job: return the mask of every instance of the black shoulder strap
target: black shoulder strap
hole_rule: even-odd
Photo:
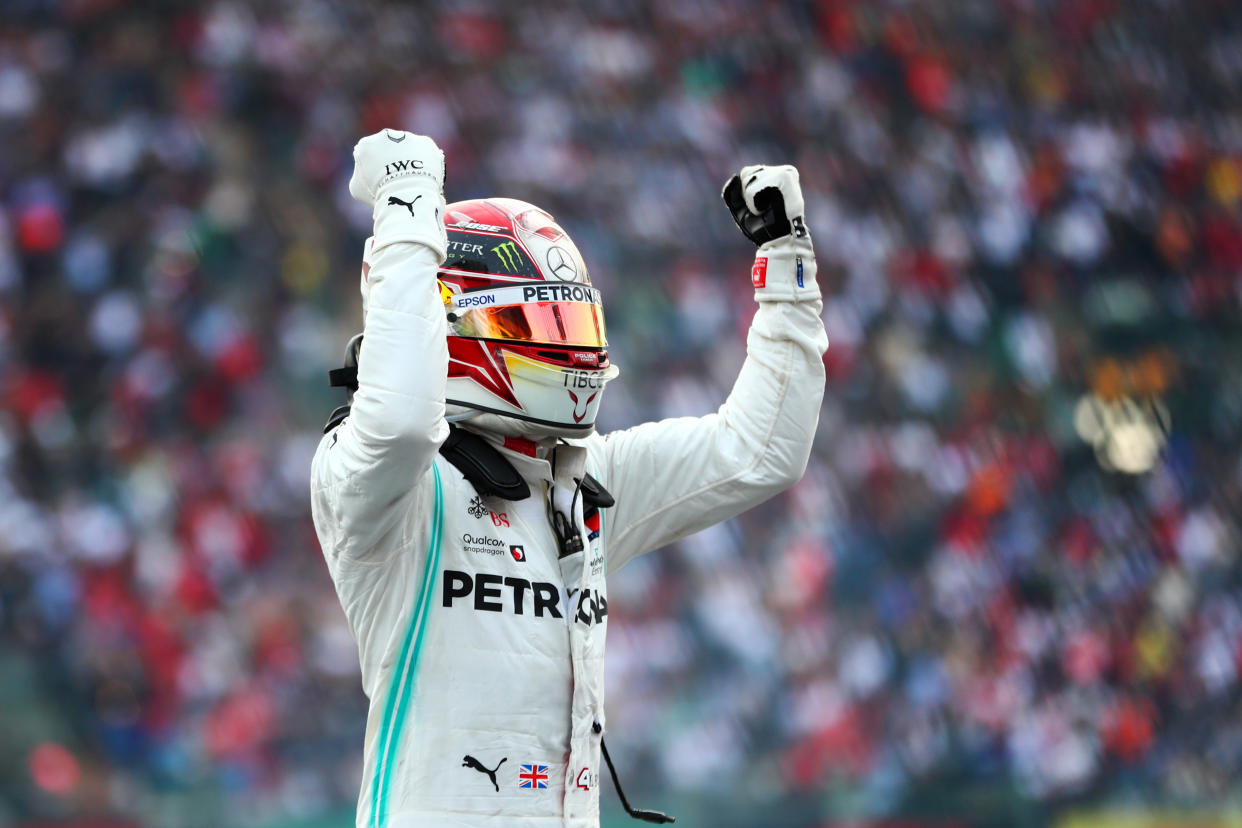
[[[588,508],[607,508],[615,505],[615,498],[592,476],[588,474],[582,481],[581,494],[584,506]]]
[[[338,368],[329,370],[329,379],[331,387],[342,387],[352,392],[357,390],[358,385],[357,374],[358,369],[356,365],[348,365]]]
[[[439,450],[446,460],[459,470],[481,496],[495,495],[510,501],[523,500],[530,496],[529,486],[509,461],[482,437],[460,428],[450,425],[450,434]]]
[[[345,404],[334,409],[325,425],[322,433],[327,434],[340,425],[349,414],[351,409],[350,404]]]
[[[450,434],[439,449],[439,453],[463,475],[481,496],[497,496],[507,500],[522,500],[530,496],[529,486],[509,461],[481,437],[450,424]],[[339,426],[350,414],[351,406],[343,405],[334,410],[324,428],[325,435]]]
[[[469,431],[450,425],[450,434],[438,452],[463,475],[481,496],[497,496],[510,501],[523,500],[530,496],[530,487],[509,461],[494,447],[483,438]],[[581,489],[583,504],[589,510],[615,506],[615,499],[593,476],[585,475]],[[343,405],[334,410],[324,428],[325,434],[339,426],[350,413],[350,405]]]

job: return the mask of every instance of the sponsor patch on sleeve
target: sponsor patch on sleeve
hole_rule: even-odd
[[[768,261],[768,257],[756,257],[752,269],[751,276],[753,288],[758,289],[766,287],[766,276]]]

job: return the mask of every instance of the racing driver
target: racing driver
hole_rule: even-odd
[[[633,558],[744,511],[797,482],[807,464],[824,386],[821,298],[797,171],[791,166],[748,166],[726,184],[723,198],[742,232],[759,247],[750,273],[758,306],[748,335],[747,356],[731,393],[714,415],[658,421],[602,436],[593,430],[605,385],[616,376],[607,347],[601,301],[577,247],[549,214],[525,202],[500,197],[444,204],[444,154],[429,137],[386,129],[356,144],[350,194],[373,209],[374,231],[366,246],[362,274],[364,327],[332,381],[351,390],[350,404],[334,412],[313,460],[311,484],[313,519],[328,567],[359,650],[363,687],[370,701],[357,820],[359,828],[427,826],[597,826],[604,733],[604,652],[608,610],[606,576]],[[630,810],[642,820],[667,821],[662,814]]]

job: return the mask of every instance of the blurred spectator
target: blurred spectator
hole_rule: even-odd
[[[305,478],[322,419],[336,402],[324,379],[360,319],[355,275],[368,217],[345,193],[354,140],[385,125],[432,134],[447,151],[449,198],[513,195],[548,207],[580,242],[606,299],[613,357],[625,370],[604,407],[603,430],[717,406],[738,366],[749,315],[748,256],[716,194],[726,175],[755,159],[799,164],[827,299],[829,392],[807,478],[785,497],[624,569],[611,585],[610,738],[636,800],[681,791],[709,793],[720,825],[738,801],[771,801],[772,824],[819,792],[843,790],[811,806],[820,816],[989,812],[969,791],[1007,791],[1047,807],[1090,800],[1207,804],[1236,791],[1242,768],[1242,370],[1242,6],[1230,0],[949,2],[636,2],[519,4],[7,0],[0,30],[0,695],[0,820],[102,813],[161,826],[194,809],[214,825],[331,812],[357,795],[363,712],[355,656],[309,524]]]

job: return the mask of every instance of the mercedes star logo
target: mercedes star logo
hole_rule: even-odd
[[[558,279],[566,282],[575,281],[577,274],[577,268],[570,253],[560,246],[554,246],[549,249],[546,258],[549,270]]]

